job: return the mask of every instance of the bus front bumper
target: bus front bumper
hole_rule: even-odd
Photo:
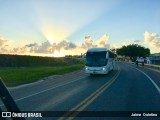
[[[92,69],[88,67],[85,67],[85,73],[90,74],[107,74],[108,72],[108,70],[102,67],[103,68],[97,69]]]

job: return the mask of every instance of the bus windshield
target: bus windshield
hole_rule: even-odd
[[[106,66],[107,65],[106,52],[107,51],[102,51],[104,52],[87,52],[86,57],[86,66],[93,67],[97,67]]]

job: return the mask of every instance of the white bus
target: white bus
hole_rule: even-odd
[[[86,60],[85,69],[85,73],[87,73],[91,75],[96,74],[105,74],[109,73],[109,71],[113,70],[114,66],[114,65],[113,61],[116,56],[116,55],[107,49],[105,48],[92,48],[88,49],[88,50],[86,54]]]

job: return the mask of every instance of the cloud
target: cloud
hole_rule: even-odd
[[[135,40],[134,43],[142,43],[144,41],[140,40]]]
[[[73,42],[69,42],[66,40],[62,40],[64,41],[60,41],[59,43],[52,43],[52,44],[48,41],[46,41],[39,45],[37,43],[33,43],[25,45],[25,47],[29,48],[30,50],[29,51],[33,53],[43,53],[50,54],[54,53],[55,50],[60,52],[62,48],[66,50],[73,49],[75,49],[77,47],[76,44],[72,43]]]
[[[67,47],[68,43],[68,41],[66,40],[64,40],[60,42],[56,45],[56,49],[60,51],[60,49],[64,47],[65,49]]]
[[[110,48],[110,44],[108,44],[109,36],[108,34],[104,34],[101,38],[97,40],[97,46],[99,47],[103,47]]]
[[[71,42],[70,41],[65,49],[67,50],[71,49],[75,49],[77,46],[77,45]]]
[[[25,54],[34,53],[41,53],[46,54],[53,53],[53,51],[54,51],[52,47],[53,47],[50,43],[49,41],[47,41],[43,42],[43,43],[39,45],[38,43],[31,43],[21,47],[17,47],[12,49],[11,52],[12,53],[14,53],[17,54],[15,53],[24,54],[27,53]]]
[[[30,52],[41,53],[46,53],[51,54],[55,52],[56,51],[63,52],[61,53],[68,54],[78,54],[83,53],[87,51],[87,49],[95,47],[105,47],[109,48],[111,47],[110,44],[108,44],[109,35],[107,34],[103,35],[100,39],[98,39],[96,43],[98,44],[94,44],[92,37],[88,35],[89,36],[85,36],[84,42],[79,46],[72,42],[70,42],[67,40],[63,40],[57,43],[51,43],[48,41],[43,42],[41,45],[39,45],[36,43],[34,43],[26,45],[26,47],[30,47]]]
[[[28,47],[33,47],[39,45],[36,43],[32,43],[24,46]]]
[[[58,52],[63,54],[70,55],[68,54],[74,55],[84,53],[90,48],[97,47],[103,47],[112,48],[114,47],[109,45],[111,44],[108,44],[109,35],[108,34],[104,34],[103,36],[94,43],[92,37],[88,35],[89,36],[85,36],[84,42],[80,45],[79,46],[74,43],[67,40],[63,40],[59,42],[56,42],[52,43],[47,40],[42,43],[39,44],[35,42],[36,43],[30,43],[25,45],[21,47],[14,47],[9,49],[5,49],[9,47],[10,40],[6,40],[2,37],[0,37],[0,53],[4,53],[19,54],[33,54],[31,55],[38,54],[54,54],[54,52]]]
[[[146,45],[150,48],[151,52],[151,53],[155,53],[160,52],[160,38],[158,33],[154,33],[146,32],[145,31],[143,40],[135,40],[134,43],[143,45],[147,46]]]
[[[53,53],[54,51],[53,45],[48,41],[43,42],[40,46],[39,45],[36,51],[34,52],[39,53]]]
[[[29,52],[29,48],[28,50],[27,47],[23,46],[25,47],[18,47],[14,48],[9,52],[11,53],[18,54],[16,53],[21,54],[23,53],[24,54]]]
[[[86,49],[93,48],[91,47],[96,47],[96,45],[93,45],[93,41],[91,36],[87,35],[89,36],[85,36],[85,40],[83,44],[82,42],[81,48]]]
[[[0,36],[0,53],[9,53],[10,52],[11,40],[8,40],[6,39],[2,36]]]
[[[95,47],[104,47],[110,49],[111,46],[110,45],[108,42],[109,38],[109,35],[108,34],[104,34],[102,37],[95,41],[95,45],[91,36],[85,36],[85,40],[83,44],[82,42],[81,48],[86,49],[92,48]]]
[[[85,36],[85,44],[87,48],[89,48],[93,46],[93,41],[91,36]]]
[[[155,33],[153,33],[145,32],[144,35],[144,43],[149,44],[151,47],[160,48],[160,39],[159,34]]]
[[[33,53],[38,51],[39,45],[36,43],[32,43],[24,46],[28,48],[29,48],[29,52]]]

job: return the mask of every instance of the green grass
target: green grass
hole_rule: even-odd
[[[80,63],[69,65],[62,66],[48,67],[32,67],[10,68],[6,68],[0,69],[0,76],[3,80],[6,85],[9,86],[16,86],[22,84],[34,82],[40,79],[41,78],[52,75],[59,74],[63,74],[75,71],[76,70],[82,69],[84,66],[84,65],[81,61]]]

